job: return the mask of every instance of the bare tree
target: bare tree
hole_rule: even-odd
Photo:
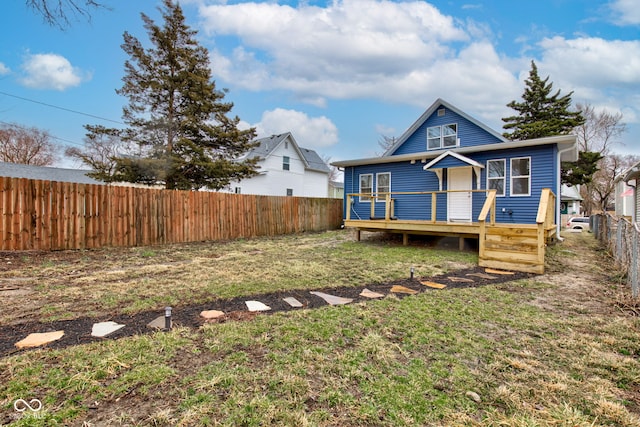
[[[604,156],[610,153],[611,146],[619,142],[617,139],[626,131],[626,124],[621,121],[623,117],[622,113],[610,113],[604,110],[598,111],[590,104],[577,104],[577,108],[582,114],[585,119],[585,123],[573,129],[577,138],[580,151],[600,152]]]
[[[52,143],[50,134],[46,131],[41,130],[34,127],[30,128],[23,127],[16,124],[3,124],[0,128],[0,161],[21,164],[40,166],[48,166],[53,164],[58,158],[58,150],[56,145]]]
[[[378,145],[383,149],[383,153],[375,153],[380,156],[384,155],[384,153],[394,145],[396,141],[396,137],[390,137],[385,135],[381,135],[380,139],[378,141]]]
[[[69,19],[70,15],[78,16],[90,20],[92,9],[104,7],[102,4],[94,0],[25,0],[26,5],[41,15],[46,23],[51,26],[55,26],[61,29],[65,29],[69,24]]]
[[[93,172],[86,174],[92,177],[107,182],[113,182],[118,163],[117,159],[122,157],[128,153],[128,145],[121,138],[118,130],[97,126],[86,125],[87,134],[84,139],[85,145],[83,149],[76,147],[67,147],[65,151],[65,155],[75,159],[87,166],[91,168]]]
[[[578,104],[577,107],[585,119],[584,123],[574,129],[574,133],[577,137],[579,151],[600,153],[602,157],[597,163],[598,171],[594,173],[591,182],[581,186],[580,191],[583,201],[583,207],[588,214],[598,211],[605,211],[611,200],[615,190],[615,181],[622,172],[639,159],[635,156],[624,156],[611,153],[613,145],[620,143],[619,139],[626,129],[626,124],[622,122],[623,117],[622,113],[611,113],[604,110],[597,111],[591,104]]]

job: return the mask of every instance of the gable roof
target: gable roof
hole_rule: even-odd
[[[509,141],[506,138],[496,131],[490,128],[483,123],[470,116],[466,113],[451,104],[440,98],[439,98],[401,135],[401,136],[391,147],[387,149],[383,156],[390,156],[394,152],[430,118],[439,108],[443,107],[454,112],[498,139],[503,142]]]
[[[439,156],[427,164],[422,168],[425,170],[434,169],[437,164],[448,157],[452,157],[462,164],[475,167],[484,168],[484,166],[476,161],[462,155],[449,150],[443,153]]]
[[[281,143],[287,139],[289,139],[303,162],[306,169],[326,173],[330,173],[330,168],[320,157],[314,150],[304,148],[299,146],[290,131],[289,132],[276,135],[272,135],[268,137],[257,139],[256,142],[259,143],[256,147],[250,150],[243,158],[250,158],[259,157],[264,159],[270,155]]]
[[[23,178],[41,180],[87,184],[99,184],[104,185],[104,182],[92,178],[86,175],[91,170],[70,169],[47,167],[19,164],[0,162],[0,176],[15,178]]]

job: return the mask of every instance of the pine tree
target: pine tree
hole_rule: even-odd
[[[507,106],[517,111],[519,115],[503,118],[504,130],[512,130],[510,133],[505,131],[504,136],[512,140],[522,140],[539,138],[543,137],[568,134],[576,127],[584,123],[584,119],[579,111],[570,111],[572,92],[560,97],[560,90],[550,96],[554,85],[548,81],[549,75],[543,81],[539,76],[535,62],[532,61],[529,76],[525,82],[526,86],[521,102],[511,101]]]
[[[164,8],[160,10],[165,24],[161,27],[144,14],[140,14],[153,47],[145,48],[137,38],[125,31],[122,49],[131,57],[126,62],[122,88],[115,92],[129,98],[128,105],[123,108],[123,118],[128,127],[122,134],[123,140],[137,143],[140,148],[140,157],[125,157],[118,159],[116,176],[120,179],[132,182],[156,183],[163,182],[167,189],[221,189],[233,181],[256,175],[256,160],[235,161],[254,146],[255,129],[240,130],[238,126],[240,119],[227,117],[234,105],[223,101],[226,91],[217,90],[209,69],[208,51],[195,40],[196,32],[187,26],[181,7],[170,0],[164,0]]]

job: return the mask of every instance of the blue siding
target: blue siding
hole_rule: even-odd
[[[481,173],[480,189],[486,189],[486,162],[491,159],[506,159],[506,183],[505,196],[496,198],[496,221],[506,223],[535,223],[542,188],[550,188],[555,193],[557,189],[556,167],[557,163],[557,149],[555,144],[535,147],[475,153],[464,155],[485,166]],[[403,192],[436,191],[440,188],[435,172],[423,170],[424,164],[418,161],[414,164],[407,161],[383,164],[349,167],[345,168],[345,195],[359,192],[359,174],[373,173],[375,187],[375,173],[391,172],[391,192]],[[427,220],[431,218],[431,195],[394,195],[396,217],[403,219]],[[510,159],[519,157],[531,157],[531,195],[527,197],[510,197],[511,183]],[[361,202],[356,199],[351,214],[352,219],[368,219],[370,215],[370,202]],[[477,219],[485,199],[484,193],[474,193],[472,203],[473,221]],[[447,217],[446,212],[446,194],[438,195],[438,220],[445,221]],[[384,202],[376,202],[376,216],[384,216]],[[460,162],[452,156],[443,160],[437,167],[445,166],[450,159]],[[443,169],[443,189],[446,189],[447,178],[446,169]],[[476,178],[473,174],[473,188],[476,189]]]
[[[447,108],[444,116],[437,116],[437,108],[432,115],[399,147],[396,149],[392,155],[396,155],[418,153],[427,151],[427,138],[426,131],[428,127],[456,123],[458,127],[457,129],[460,147],[467,147],[502,142],[493,135],[451,110]]]

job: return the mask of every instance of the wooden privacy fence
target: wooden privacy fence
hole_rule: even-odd
[[[342,222],[342,199],[335,199],[242,195],[201,191],[178,191],[106,185],[82,184],[0,177],[2,218],[0,224],[1,250],[52,250],[154,245],[198,241],[224,240],[262,236],[271,236],[308,231],[318,231],[339,228]]]

